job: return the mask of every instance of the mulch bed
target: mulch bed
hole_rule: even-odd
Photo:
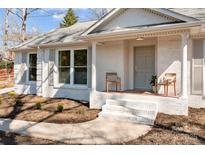
[[[205,144],[205,109],[203,108],[198,109],[194,108],[189,108],[189,114],[188,116],[184,116],[170,115],[159,113],[157,116],[153,129],[146,134],[132,141],[130,141],[124,144],[167,144],[171,145],[182,144],[188,145],[201,144]]]
[[[34,95],[27,95],[7,94],[3,94],[5,95],[0,95],[0,118],[9,118],[18,120],[22,120],[38,122],[58,123],[62,124],[63,123],[79,123],[92,120],[96,118],[100,110],[93,109],[89,109],[88,105],[87,103],[83,103],[80,101],[71,100],[67,99],[53,99],[45,98]],[[57,112],[57,108],[58,104],[62,104],[64,108],[63,112]],[[36,107],[36,103],[41,103],[41,109],[37,109]]]
[[[64,144],[66,143],[62,143],[55,141],[49,140],[37,138],[26,136],[24,136],[18,135],[14,133],[6,133],[2,131],[0,131],[0,145],[59,145]]]

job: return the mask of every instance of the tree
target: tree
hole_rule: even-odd
[[[94,20],[98,19],[97,20],[101,18],[111,10],[110,8],[91,8],[90,10],[91,14],[90,18],[92,19],[96,19]]]
[[[78,21],[78,16],[76,16],[72,8],[69,8],[62,22],[61,24],[60,22],[60,27],[68,27],[74,24]]]
[[[25,8],[21,8],[23,9],[17,9],[15,13],[14,11],[10,9],[9,12],[17,16],[21,21],[21,38],[22,42],[25,41],[26,31],[26,23],[28,16],[29,15],[33,12],[39,10],[38,8],[31,9]]]
[[[8,35],[9,23],[8,25],[9,11],[11,9],[6,9],[5,12],[5,21],[4,34],[4,39],[3,43],[4,41],[3,46],[4,53],[6,53],[6,52],[8,48]]]

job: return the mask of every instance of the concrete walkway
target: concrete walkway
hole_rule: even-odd
[[[100,118],[87,122],[76,124],[62,124],[40,123],[17,120],[3,119],[0,118],[0,130],[14,132],[18,134],[47,139],[54,140],[70,144],[122,144],[125,142],[135,139],[151,130],[151,126],[143,125],[132,123],[117,121],[109,119]]]
[[[9,93],[7,92],[14,91],[14,87],[10,87],[12,88],[8,88],[0,89],[0,94]]]

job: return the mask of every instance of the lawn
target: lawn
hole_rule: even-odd
[[[54,99],[44,98],[39,96],[33,95],[18,95],[14,93],[10,93],[8,94],[0,95],[0,118],[9,118],[18,120],[22,120],[38,122],[60,123],[78,123],[88,121],[95,119],[100,111],[100,110],[93,109],[89,109],[88,105],[89,104],[84,102],[67,99]],[[60,109],[64,109],[61,113]]]
[[[188,116],[184,116],[170,115],[159,113],[155,121],[155,124],[151,131],[150,131],[146,134],[140,137],[125,144],[154,144],[154,145],[158,144],[162,145],[167,144],[171,145],[182,144],[190,145],[199,144],[205,144],[205,109],[203,108],[199,109],[193,108],[189,108],[189,114]]]

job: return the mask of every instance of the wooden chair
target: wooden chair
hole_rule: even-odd
[[[157,78],[155,82],[155,85],[157,90],[158,86],[164,86],[164,95],[167,96],[168,96],[169,86],[173,86],[174,90],[174,96],[176,96],[176,73],[166,73],[164,77],[162,82],[161,83],[157,83]]]
[[[106,75],[106,89],[107,93],[109,90],[109,86],[112,85],[116,85],[116,92],[118,89],[118,85],[120,90],[121,90],[121,78],[119,77],[118,76],[116,72],[107,72]]]

